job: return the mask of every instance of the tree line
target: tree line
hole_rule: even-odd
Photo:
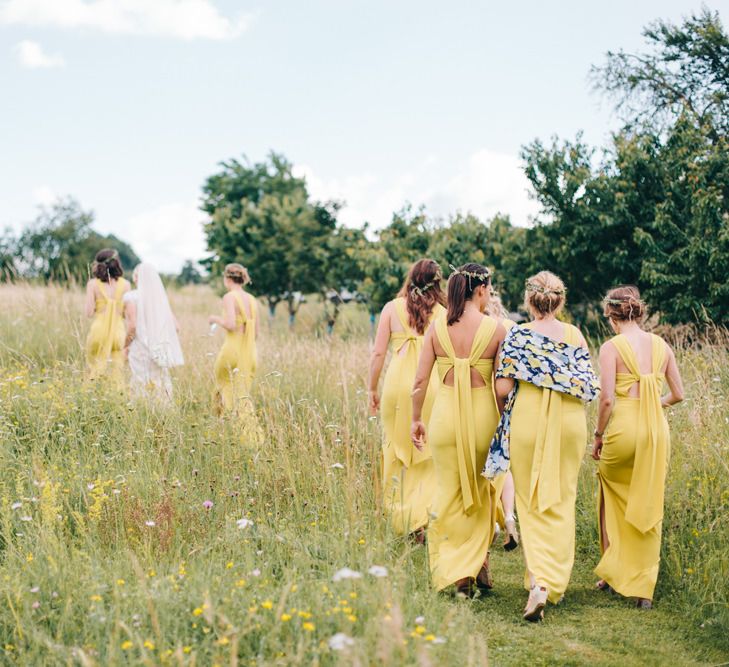
[[[201,206],[209,256],[201,262],[211,277],[219,276],[225,263],[236,261],[251,266],[253,293],[265,300],[272,313],[283,301],[293,322],[303,295],[319,294],[329,308],[331,326],[342,303],[353,297],[375,312],[398,291],[411,262],[424,255],[434,258],[448,271],[448,265],[473,260],[495,268],[495,283],[510,310],[520,306],[524,278],[539,269],[550,269],[566,280],[570,313],[583,322],[593,316],[606,289],[617,283],[637,284],[654,312],[669,324],[683,322],[729,324],[729,38],[717,13],[705,8],[676,24],[659,20],[644,29],[645,48],[638,53],[608,52],[604,62],[590,70],[593,88],[613,102],[623,125],[602,149],[586,145],[580,134],[571,139],[533,140],[522,148],[521,159],[541,212],[528,228],[512,225],[506,211],[484,221],[470,213],[455,213],[446,220],[434,219],[424,210],[406,204],[384,228],[347,227],[338,219],[343,202],[312,200],[305,179],[295,176],[290,161],[274,151],[260,163],[243,158],[226,160],[203,184]],[[89,259],[84,248],[102,242],[91,229],[90,215],[68,200],[43,213],[35,225],[18,237],[0,236],[0,268],[39,277],[58,279]],[[202,280],[193,262],[187,262],[179,278],[183,283]],[[106,237],[103,242],[129,254],[128,266],[134,263],[132,248]],[[80,240],[77,251],[60,250],[68,238]],[[63,222],[69,213],[76,222],[69,226]]]

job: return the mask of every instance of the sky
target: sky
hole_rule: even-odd
[[[643,45],[642,28],[658,17],[674,21],[701,8],[699,1],[656,0],[480,2],[414,0],[244,0],[0,0],[0,226],[19,230],[59,196],[73,196],[96,214],[95,229],[127,239],[142,258],[164,271],[177,271],[185,260],[207,256],[199,206],[201,186],[222,160],[245,155],[254,162],[264,159],[271,149],[284,154],[307,181],[312,198],[345,200],[341,218],[344,224],[383,227],[406,202],[444,218],[460,209],[485,218],[501,211],[523,226],[539,212],[521,168],[520,148],[535,139],[574,138],[580,130],[589,144],[603,147],[620,124],[609,100],[590,90],[589,66],[602,63],[607,50],[639,50]],[[729,2],[709,2],[728,26]]]

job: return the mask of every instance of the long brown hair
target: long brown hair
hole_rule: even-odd
[[[488,268],[476,263],[467,263],[453,270],[448,280],[448,299],[447,324],[451,325],[459,321],[464,313],[466,302],[470,300],[478,287],[483,285],[490,289],[491,282],[490,273]]]
[[[409,324],[419,335],[423,335],[429,323],[431,315],[436,304],[445,305],[445,296],[441,286],[442,274],[439,264],[433,260],[425,258],[417,261],[410,269],[398,295],[405,298]]]

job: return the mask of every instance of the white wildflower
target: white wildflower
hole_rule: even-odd
[[[388,576],[388,569],[384,566],[377,565],[373,565],[368,569],[368,573],[373,576],[380,578]]]
[[[236,521],[237,527],[240,529],[245,529],[253,525],[254,522],[252,520],[245,518],[241,518]]]
[[[342,651],[354,645],[354,640],[350,637],[344,633],[340,632],[334,635],[329,639],[328,643],[329,649],[337,651]]]
[[[333,575],[332,580],[334,582],[338,582],[347,579],[359,579],[363,576],[361,573],[345,567],[339,570]]]

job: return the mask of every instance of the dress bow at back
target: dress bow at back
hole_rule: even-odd
[[[480,471],[477,469],[475,419],[471,397],[472,386],[471,379],[471,368],[479,372],[487,387],[491,387],[493,366],[493,359],[483,359],[482,354],[490,342],[498,324],[493,318],[484,317],[475,334],[468,358],[457,357],[449,335],[446,318],[441,316],[435,323],[435,332],[440,344],[446,353],[446,357],[437,357],[438,371],[441,383],[452,368],[453,373],[454,408],[456,445],[460,483],[465,513],[469,513],[482,505],[477,480]]]

